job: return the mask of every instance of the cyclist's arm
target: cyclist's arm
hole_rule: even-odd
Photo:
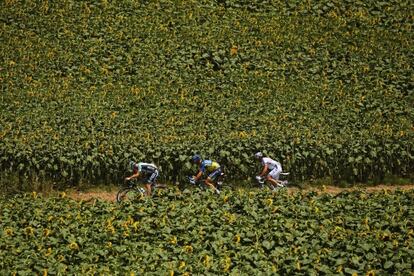
[[[197,181],[200,179],[203,173],[201,170],[196,174],[198,175],[194,176],[194,180]]]
[[[261,177],[263,177],[266,173],[268,169],[268,165],[266,163],[263,168],[263,169],[259,175]]]
[[[126,180],[130,180],[138,178],[140,176],[140,172],[138,171],[132,175],[131,176],[126,178]]]

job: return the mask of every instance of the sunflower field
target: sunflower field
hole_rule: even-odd
[[[121,204],[98,200],[89,202],[67,199],[63,193],[58,197],[43,197],[35,193],[0,199],[0,274],[5,275],[195,275],[387,275],[411,275],[414,269],[414,191],[386,191],[370,194],[363,192],[346,192],[336,195],[301,192],[290,194],[286,192],[270,193],[259,190],[253,191],[239,190],[216,196],[209,192],[197,193],[170,190],[160,192],[152,198],[143,198],[131,203]]]
[[[414,166],[413,25],[414,6],[409,0],[373,1],[328,0],[316,1],[216,0],[212,1],[174,0],[78,0],[0,0],[0,173],[3,180],[17,174],[23,179],[52,179],[74,183],[82,181],[109,183],[122,178],[129,160],[153,162],[160,166],[164,180],[176,180],[190,170],[189,158],[194,152],[219,161],[236,180],[252,176],[254,167],[253,152],[260,150],[281,161],[284,168],[301,180],[327,177],[339,181],[380,181],[388,176],[411,177]],[[200,265],[209,259],[200,255]],[[42,240],[41,233],[34,232],[35,237]],[[296,262],[287,255],[287,263]],[[83,260],[74,250],[74,257]],[[218,260],[211,260],[212,264],[218,265]]]

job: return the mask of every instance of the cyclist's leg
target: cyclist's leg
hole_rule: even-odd
[[[145,186],[146,190],[146,194],[147,196],[151,196],[152,190],[152,184],[150,183],[146,183]]]
[[[221,170],[222,169],[218,168],[209,175],[205,181],[206,184],[212,189],[216,192],[219,193],[219,191],[216,187],[215,182],[217,178],[221,175]]]
[[[215,190],[215,186],[214,183],[210,177],[207,177],[204,181],[205,184],[212,189]]]
[[[216,178],[215,181],[217,185],[217,188],[220,189],[220,187],[221,187],[223,183],[224,175],[223,169],[221,169],[221,167],[217,170],[219,170]]]
[[[266,180],[268,181],[272,184],[273,188],[278,187],[279,185],[279,178],[280,174],[282,171],[281,167],[276,166],[273,170],[269,171],[271,172],[267,175]]]
[[[152,185],[153,187],[156,183],[157,177],[158,179],[159,174],[158,170],[154,170],[149,176],[146,181],[146,185],[147,195],[150,196],[152,191]]]

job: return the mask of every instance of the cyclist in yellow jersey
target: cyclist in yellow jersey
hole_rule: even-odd
[[[194,155],[191,159],[193,163],[197,164],[199,166],[199,170],[197,174],[193,178],[196,183],[204,174],[208,175],[206,179],[204,181],[205,184],[217,193],[219,194],[220,192],[217,186],[221,184],[218,180],[219,180],[219,177],[223,175],[223,173],[219,163],[216,162],[211,160],[204,160],[198,155]]]

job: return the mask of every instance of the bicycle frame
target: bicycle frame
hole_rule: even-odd
[[[120,202],[125,201],[129,199],[128,195],[131,195],[131,198],[141,197],[146,195],[146,189],[143,188],[138,185],[140,184],[144,184],[141,178],[138,180],[133,180],[127,181],[128,185],[126,186],[121,187],[117,193],[116,198],[117,202],[120,203]],[[152,193],[154,193],[155,192],[157,188],[165,188],[166,186],[162,184],[156,183],[156,184],[152,186]]]
[[[202,180],[195,181],[193,177],[191,176],[187,176],[187,179],[190,184],[194,186],[199,186],[197,187],[201,189],[202,190],[206,190],[208,187],[204,184]]]
[[[191,185],[198,186],[199,189],[204,191],[210,189],[210,187],[205,184],[203,180],[194,181],[194,178],[191,176],[187,176],[188,181]],[[215,190],[216,190],[215,192],[219,194],[220,193],[220,189],[222,185],[223,184],[217,184],[219,183],[217,182],[221,181],[220,183],[222,183],[222,178],[223,180],[224,174],[220,176],[220,177],[214,186]]]
[[[260,188],[263,188],[265,184],[272,190],[274,191],[282,188],[286,188],[289,184],[288,180],[276,179],[275,179],[277,187],[275,187],[268,182],[265,178],[257,179],[256,177],[256,180]],[[285,178],[291,173],[287,172],[283,172],[279,175],[283,178]]]

